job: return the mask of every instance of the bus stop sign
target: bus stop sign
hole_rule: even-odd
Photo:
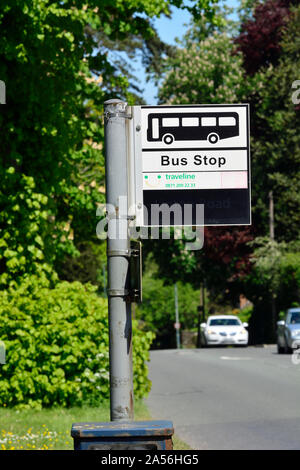
[[[154,219],[152,207],[164,204],[171,206],[177,204],[184,210],[185,205],[192,208],[190,218],[180,225],[198,225],[196,218],[196,204],[204,204],[204,226],[229,225],[251,225],[250,191],[249,104],[238,104],[236,105],[196,105],[174,106],[144,106],[132,108],[133,119],[132,126],[133,137],[132,141],[134,160],[134,170],[135,200],[143,209],[136,212],[137,226],[177,225],[174,220],[164,224],[163,219]]]

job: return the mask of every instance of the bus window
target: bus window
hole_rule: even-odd
[[[235,117],[231,116],[228,116],[224,117],[219,117],[219,126],[234,126],[236,125],[236,121]]]
[[[162,121],[162,126],[165,127],[179,127],[179,118],[163,118]]]
[[[202,117],[201,120],[201,125],[204,126],[216,126],[216,117]]]
[[[193,127],[198,127],[199,125],[199,118],[195,117],[183,117],[182,120],[182,126]]]
[[[159,119],[157,118],[153,118],[152,121],[152,138],[154,139],[158,139],[159,137]]]

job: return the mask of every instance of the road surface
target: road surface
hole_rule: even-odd
[[[275,346],[266,347],[195,349],[151,351],[149,367],[149,376],[152,381],[152,388],[147,403],[152,415],[153,419],[169,419],[173,421],[176,434],[195,450],[212,449],[300,449],[300,365],[293,364],[291,355],[278,355]]]

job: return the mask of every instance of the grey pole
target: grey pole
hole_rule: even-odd
[[[176,326],[176,345],[177,349],[180,349],[180,331],[178,327],[179,323],[179,319],[178,300],[178,294],[177,285],[175,282],[174,288],[175,306],[175,320],[177,325]]]
[[[269,191],[269,225],[270,239],[273,240],[275,239],[274,224],[274,204],[273,195],[273,191]]]
[[[107,295],[106,282],[106,268],[104,264],[103,265],[102,269],[103,285],[103,292],[105,296]]]
[[[132,365],[132,329],[131,306],[128,297],[130,242],[128,235],[128,217],[127,204],[128,190],[126,123],[126,103],[117,99],[105,101],[105,137],[106,159],[106,203],[114,207],[116,211],[112,213],[108,205],[108,237],[107,241],[108,275],[107,285],[109,321],[110,353],[110,405],[111,421],[125,421],[133,419],[133,388]]]
[[[274,218],[274,209],[273,190],[269,191],[269,226],[270,238],[271,240],[275,240]],[[277,318],[276,307],[275,294],[272,290],[271,296],[271,300],[272,322],[272,341],[276,341],[276,324]]]

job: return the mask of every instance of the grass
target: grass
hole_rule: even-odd
[[[98,408],[92,407],[63,409],[59,408],[55,409],[31,410],[0,409],[0,450],[73,450],[73,440],[70,435],[71,425],[75,422],[93,421],[106,422],[110,421],[109,403],[105,403]],[[139,421],[152,419],[146,406],[142,401],[135,403],[135,420]],[[174,435],[173,440],[174,449],[179,450],[191,449]]]

